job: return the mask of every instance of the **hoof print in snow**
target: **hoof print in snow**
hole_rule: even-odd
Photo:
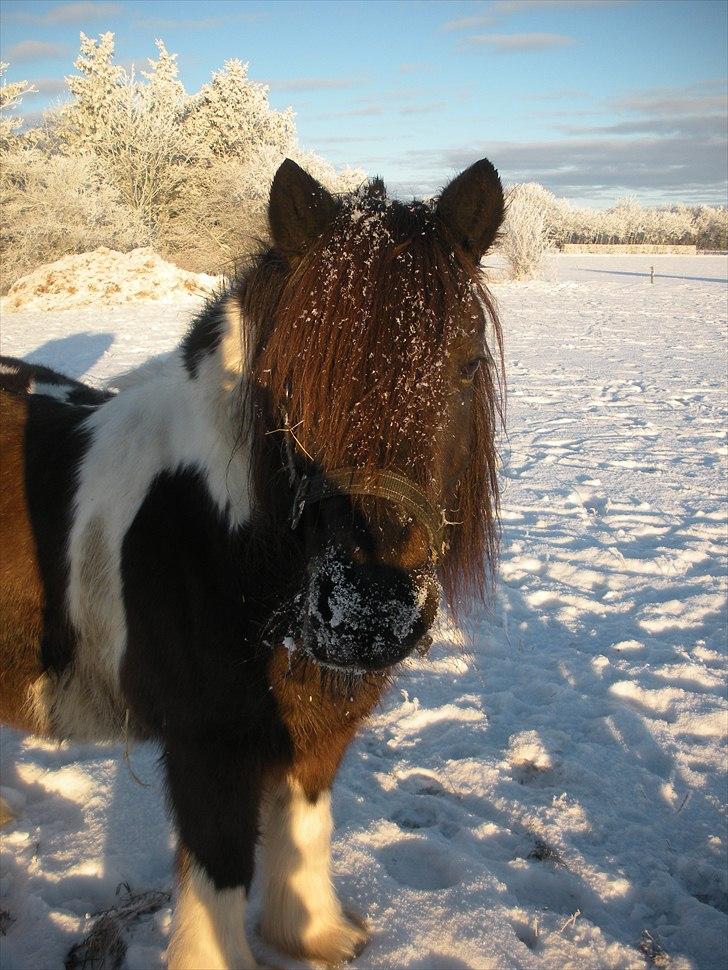
[[[401,786],[417,795],[443,796],[451,793],[433,776],[424,772],[413,772],[402,779]]]
[[[708,888],[705,892],[699,893],[689,893],[692,897],[705,906],[711,906],[719,912],[728,916],[728,893],[720,889],[714,888]]]
[[[722,913],[728,915],[728,894],[720,891],[710,891],[706,892],[696,892],[692,893],[694,898],[705,905],[710,906]]]
[[[518,940],[526,946],[532,951],[536,951],[539,947],[538,920],[536,920],[536,924],[534,928],[526,919],[512,919],[511,924]]]
[[[432,806],[425,804],[416,804],[402,807],[393,813],[390,817],[399,827],[411,830],[433,827],[438,822],[438,813]]]
[[[511,737],[506,755],[507,761],[511,768],[512,777],[522,785],[545,775],[553,766],[552,759],[536,731],[525,731]]]
[[[531,764],[524,764],[513,769],[512,776],[519,784],[524,785],[539,779],[543,779],[545,774],[544,769],[539,768]]]
[[[381,861],[389,875],[400,885],[420,890],[431,891],[449,888],[459,883],[462,877],[455,864],[438,849],[420,837],[393,843],[383,850],[380,857]]]
[[[699,902],[716,910],[724,915],[728,915],[728,873],[724,866],[705,863],[694,857],[687,857],[680,865],[680,881],[686,892]]]

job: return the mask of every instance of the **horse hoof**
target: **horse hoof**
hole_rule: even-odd
[[[271,946],[280,951],[296,958],[318,961],[333,966],[352,961],[362,952],[368,942],[369,932],[365,921],[352,911],[340,911],[338,917],[333,917],[329,914],[301,935],[284,936],[280,932],[280,926],[259,927],[260,936]]]
[[[351,911],[344,911],[339,921],[311,939],[306,941],[305,954],[309,959],[319,959],[332,966],[350,962],[358,957],[367,945],[369,933],[366,923],[361,917]]]
[[[354,959],[360,955],[366,947],[368,943],[370,933],[365,919],[358,914],[351,910],[345,910],[344,914],[347,920],[359,931],[360,937],[352,957],[349,959]]]

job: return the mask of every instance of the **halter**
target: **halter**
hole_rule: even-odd
[[[405,509],[425,530],[433,559],[437,560],[444,551],[445,515],[435,507],[422,490],[405,475],[394,470],[384,469],[371,471],[354,467],[344,467],[324,474],[312,475],[300,474],[295,458],[293,429],[289,422],[287,411],[281,407],[286,458],[290,484],[295,489],[291,512],[290,525],[293,530],[297,527],[306,505],[345,495],[358,495],[371,496],[389,501]]]

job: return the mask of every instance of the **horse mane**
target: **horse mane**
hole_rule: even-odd
[[[280,436],[272,433],[281,425],[280,407],[284,402],[299,445],[323,472],[342,467],[395,468],[407,475],[438,503],[430,472],[451,383],[447,378],[447,353],[452,341],[465,334],[463,307],[473,306],[489,332],[485,362],[474,379],[468,464],[453,494],[447,497],[447,546],[438,566],[447,604],[455,611],[473,596],[483,598],[490,589],[499,549],[496,433],[503,419],[503,336],[495,304],[473,259],[448,238],[432,203],[389,201],[379,179],[337,200],[337,214],[327,231],[292,265],[273,248],[260,254],[234,284],[252,360],[249,386],[255,493],[270,504],[272,476],[281,475]]]

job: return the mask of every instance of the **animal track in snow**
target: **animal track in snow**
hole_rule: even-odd
[[[639,626],[651,633],[660,633],[669,630],[687,630],[701,628],[708,617],[725,610],[726,598],[724,594],[703,594],[682,599],[675,599],[648,605],[642,612],[638,620]]]
[[[380,860],[391,877],[401,885],[420,890],[431,891],[449,888],[458,884],[462,878],[462,872],[436,843],[417,838],[401,840],[390,845],[379,853]]]

